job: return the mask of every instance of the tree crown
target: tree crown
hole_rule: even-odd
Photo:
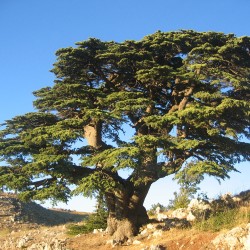
[[[214,32],[197,32],[188,30],[175,32],[160,32],[144,37],[141,41],[107,42],[92,38],[85,41],[76,43],[76,47],[59,49],[56,53],[57,59],[52,70],[56,77],[53,87],[43,88],[34,92],[36,99],[33,104],[38,111],[18,116],[5,122],[0,133],[0,153],[3,164],[0,168],[0,185],[21,191],[24,198],[45,199],[51,197],[61,200],[67,200],[71,193],[69,185],[76,184],[76,192],[91,195],[97,190],[104,192],[121,188],[127,184],[137,187],[153,182],[162,177],[176,173],[186,167],[194,174],[207,174],[222,178],[228,177],[228,172],[235,169],[234,164],[249,159],[250,145],[241,138],[249,138],[249,120],[250,38]],[[129,175],[125,178],[119,174],[121,169],[130,169]],[[124,137],[128,132],[133,133],[132,139]]]

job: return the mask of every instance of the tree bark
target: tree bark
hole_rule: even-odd
[[[146,210],[143,205],[146,196],[149,190],[150,186],[152,182],[144,183],[135,186],[129,179],[120,181],[116,189],[114,189],[105,192],[106,203],[107,203],[109,214],[107,222],[107,232],[112,236],[115,241],[121,243],[125,241],[138,233],[140,226],[148,222],[149,219]],[[108,146],[102,141],[102,125],[101,121],[96,121],[92,120],[89,124],[84,127],[84,136],[87,140],[88,144],[96,150],[102,150]],[[152,161],[151,155],[146,157],[146,172],[151,172],[152,171],[151,167],[148,167]],[[108,173],[109,175],[112,173]]]
[[[140,227],[148,222],[149,218],[143,203],[150,187],[150,184],[149,184],[138,187],[131,186],[125,188],[121,190],[110,193],[106,193],[106,199],[108,207],[109,212],[109,216],[107,222],[107,231],[113,238],[116,242],[121,243],[125,242],[125,241],[138,233]]]
[[[101,121],[92,121],[92,122],[84,127],[84,136],[86,139],[89,145],[96,149],[101,148],[103,145],[101,130],[102,126]]]

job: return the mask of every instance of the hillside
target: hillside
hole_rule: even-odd
[[[0,193],[0,228],[8,228],[14,230],[14,231],[25,225],[25,226],[33,228],[43,225],[44,226],[53,226],[67,223],[68,222],[77,222],[82,220],[88,215],[85,213],[78,213],[70,211],[60,210],[47,209],[36,203],[32,202],[25,203],[19,200],[15,194],[4,193]]]
[[[217,249],[243,249],[247,250],[250,249],[250,222],[249,218],[250,210],[250,191],[246,191],[234,197],[238,204],[237,213],[242,213],[246,219],[240,221],[237,216],[234,217],[237,222],[233,228],[228,227],[218,230],[211,230],[205,227],[209,227],[209,224],[203,223],[203,229],[200,229],[192,223],[188,223],[183,219],[173,218],[169,211],[163,221],[152,219],[151,223],[143,227],[140,234],[122,245],[119,245],[103,232],[99,232],[87,234],[81,234],[74,236],[68,236],[68,223],[78,223],[88,216],[86,213],[81,213],[69,211],[46,209],[35,203],[23,203],[13,194],[0,193],[0,250],[12,250],[16,249],[39,250],[78,250],[85,249],[106,250],[110,249],[125,250],[157,250],[166,249],[171,250],[186,249],[190,250]]]

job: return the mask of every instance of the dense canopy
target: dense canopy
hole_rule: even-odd
[[[106,42],[92,38],[85,41],[76,43],[76,47],[62,48],[56,52],[57,59],[52,70],[56,77],[53,87],[46,87],[34,92],[35,97],[34,106],[38,111],[18,116],[5,122],[0,133],[0,153],[3,164],[0,168],[0,184],[6,188],[18,190],[24,199],[42,199],[53,198],[66,201],[71,195],[70,186],[75,192],[90,195],[100,191],[105,194],[111,216],[118,218],[127,218],[129,213],[138,214],[137,208],[142,206],[151,184],[161,178],[178,172],[186,168],[189,174],[209,174],[223,179],[228,176],[228,172],[235,169],[235,164],[249,159],[250,146],[248,142],[249,136],[250,54],[250,37],[236,37],[232,34],[209,32],[181,31],[165,33],[159,31],[138,41]],[[126,177],[120,172],[128,169]]]

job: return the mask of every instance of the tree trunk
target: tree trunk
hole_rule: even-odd
[[[128,188],[110,193],[106,193],[106,198],[109,212],[109,216],[107,222],[107,231],[113,238],[116,242],[121,243],[125,242],[128,239],[137,234],[138,234],[140,226],[147,223],[149,219],[145,207],[142,205],[148,192],[150,184],[143,186],[139,187]]]

